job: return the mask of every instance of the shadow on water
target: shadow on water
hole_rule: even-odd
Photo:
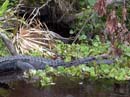
[[[56,85],[47,87],[45,88],[39,89],[41,88],[35,87],[35,86],[31,84],[27,84],[26,82],[22,81],[17,82],[17,84],[15,83],[16,84],[12,86],[13,89],[6,90],[8,91],[8,96],[7,95],[6,93],[6,96],[0,96],[1,97],[126,97],[130,97],[130,83],[120,83],[110,82],[106,80],[96,81],[90,81],[90,80],[82,84],[79,84],[76,82],[71,81],[65,82],[65,80],[59,80],[61,81],[57,81]]]

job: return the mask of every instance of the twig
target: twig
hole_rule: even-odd
[[[35,17],[38,15],[39,11],[42,8],[45,7],[46,5],[48,5],[49,2],[51,2],[52,0],[47,0],[47,2],[43,4],[41,7],[38,8],[36,8],[33,11],[30,16],[33,14],[35,15],[30,19],[30,22],[29,25],[32,24],[32,21],[34,20]],[[35,13],[35,14],[34,13]]]
[[[91,17],[87,19],[84,23],[84,24],[80,30],[75,37],[74,41],[72,42],[75,43],[76,42],[79,36],[85,27],[88,21],[89,21],[93,18],[94,14],[94,13],[90,16]]]
[[[11,40],[7,37],[7,35],[1,32],[0,31],[0,36],[8,49],[12,56],[13,55],[18,55],[18,53],[17,53],[15,48],[12,42],[13,41],[9,41]]]

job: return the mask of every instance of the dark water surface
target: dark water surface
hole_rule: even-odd
[[[26,82],[22,81],[20,81],[16,84],[11,87],[14,89],[9,89],[8,92],[8,96],[6,94],[2,96],[2,94],[0,97],[30,97],[130,97],[130,83],[120,83],[122,84],[116,83],[109,83],[109,81],[88,81],[82,84],[80,84],[77,82],[70,81],[66,82],[60,80],[60,81],[56,83],[56,85],[51,86],[44,88],[41,89],[31,84],[27,84]]]

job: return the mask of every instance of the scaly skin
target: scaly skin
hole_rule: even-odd
[[[94,62],[94,63],[101,64],[99,63],[112,64],[113,62],[113,60],[107,60],[109,59],[102,60],[104,59],[100,60],[95,57],[90,57],[82,58],[69,62],[65,62],[61,60],[57,60],[47,59],[40,57],[27,56],[19,55],[15,55],[17,56],[13,56],[1,57],[0,60],[0,82],[8,81],[12,81],[15,76],[17,80],[18,79],[22,78],[21,74],[25,71],[31,69],[37,69],[35,70],[41,69],[45,69],[45,66],[48,65],[55,68],[59,66],[69,67],[72,66],[76,66],[82,64],[86,64]]]

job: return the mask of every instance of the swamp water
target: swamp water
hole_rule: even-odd
[[[77,82],[71,81],[65,81],[63,78],[61,81],[61,79],[57,81],[55,85],[42,88],[39,88],[31,84],[27,83],[24,81],[19,81],[10,87],[13,89],[8,89],[0,90],[0,94],[2,90],[3,92],[4,93],[0,95],[0,97],[130,97],[130,83],[119,83],[111,82],[107,80],[101,80],[93,81],[91,80],[83,82],[82,84]]]

